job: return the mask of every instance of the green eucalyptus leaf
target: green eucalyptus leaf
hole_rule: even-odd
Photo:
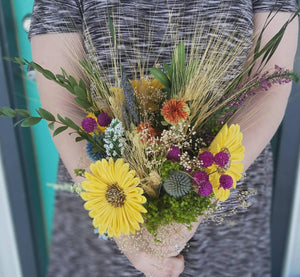
[[[3,116],[13,118],[11,117],[15,117],[17,114],[15,110],[9,107],[2,107],[1,109],[0,107],[0,111]]]
[[[62,127],[58,127],[53,133],[53,137],[61,133],[67,129],[69,127],[67,126],[60,126]]]
[[[86,97],[86,93],[85,89],[81,88],[81,87],[76,85],[75,87],[74,85],[74,91],[76,95],[80,98],[85,99]]]
[[[87,140],[83,137],[76,137],[75,140],[77,142],[81,142],[79,141]]]
[[[15,110],[17,114],[25,117],[30,117],[30,112],[28,110],[22,109],[17,109]]]
[[[69,78],[68,78],[72,87],[75,87],[77,85],[77,81],[76,80],[73,76],[69,76]]]
[[[66,80],[64,76],[60,74],[56,74],[55,76],[58,81],[62,83],[65,83]]]
[[[42,73],[44,77],[50,80],[56,80],[56,77],[55,76],[51,71],[44,69]]]
[[[35,125],[40,122],[42,118],[40,117],[30,117],[25,119],[24,119],[22,123],[21,124],[22,127],[31,127],[31,126]]]
[[[15,127],[25,120],[24,118],[15,123],[14,124],[13,126]]]
[[[48,124],[48,126],[50,130],[54,130],[54,122],[52,122]]]
[[[45,72],[44,71],[44,68],[39,65],[36,63],[35,62],[31,62],[30,65],[36,70],[41,73]]]
[[[57,117],[60,122],[66,124],[65,121],[65,119],[59,114],[57,114]]]
[[[80,87],[84,90],[86,90],[86,86],[84,81],[82,80],[84,79],[80,79],[79,84]]]
[[[86,109],[89,109],[91,106],[92,105],[88,102],[80,98],[76,97],[75,100],[80,106]]]
[[[73,122],[70,118],[66,117],[65,118],[65,124],[72,128],[73,129],[77,130],[81,128]]]
[[[42,108],[39,108],[37,111],[38,114],[43,118],[49,121],[55,121],[55,117],[49,112],[46,110]]]

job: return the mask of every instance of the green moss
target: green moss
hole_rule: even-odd
[[[182,166],[178,164],[180,163],[169,161],[171,160],[168,160],[164,162],[161,167],[161,176],[163,181],[167,180],[168,179],[170,174],[174,171],[180,171],[182,168]]]
[[[210,197],[204,197],[200,196],[195,192],[192,189],[188,194],[182,197],[173,197],[167,194],[166,194],[159,198],[153,199],[149,199],[145,207],[147,209],[147,213],[144,215],[145,219],[145,225],[149,232],[155,235],[159,226],[175,223],[174,222],[185,224],[191,228],[191,223],[196,222],[198,217],[204,214],[205,211],[211,206],[210,201]]]

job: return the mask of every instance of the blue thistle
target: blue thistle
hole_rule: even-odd
[[[106,153],[96,150],[92,142],[87,141],[85,149],[88,156],[91,160],[95,162],[95,161],[100,160],[107,157]],[[104,139],[103,141],[104,136],[102,135],[94,135],[93,137],[96,142],[100,142],[102,144],[104,143]]]

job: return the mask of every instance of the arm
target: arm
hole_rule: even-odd
[[[284,115],[291,88],[291,83],[278,86],[276,85],[266,92],[265,91],[259,92],[248,101],[245,107],[242,107],[230,121],[230,123],[236,123],[240,124],[243,135],[243,145],[245,146],[244,171],[248,168],[269,142],[276,131]],[[272,70],[275,65],[291,70],[293,69],[294,59],[297,47],[298,33],[298,21],[296,18],[288,27],[281,42],[266,68]],[[271,39],[288,19],[292,14],[282,12],[277,14],[265,32],[262,41],[262,46]],[[259,33],[269,13],[257,13],[254,17],[254,27],[255,35]]]
[[[61,68],[65,69],[67,73],[78,79],[83,76],[81,75],[77,60],[83,60],[83,45],[81,35],[77,33],[65,33],[61,34],[48,34],[35,36],[31,39],[31,43],[33,60],[42,66],[50,70],[56,74],[61,74]],[[51,112],[55,115],[59,113],[70,118],[78,125],[80,125],[82,119],[85,115],[73,99],[72,95],[65,89],[45,78],[39,73],[37,72],[36,79],[42,107]],[[80,157],[84,157],[85,153],[84,149],[85,143],[81,142],[76,143],[73,136],[68,135],[68,132],[64,132],[52,138],[60,155],[68,171],[74,180],[78,182],[82,180],[76,178],[73,172],[74,168],[83,167],[79,163]],[[71,54],[72,53],[76,53],[76,57]]]

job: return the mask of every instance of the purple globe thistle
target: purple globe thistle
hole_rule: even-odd
[[[209,181],[209,177],[206,172],[202,171],[196,171],[198,172],[194,173],[193,178],[193,183],[198,186],[201,186],[202,183],[206,181]]]
[[[209,181],[204,181],[204,183],[203,181],[199,187],[198,192],[198,194],[201,196],[207,197],[208,196],[212,193],[213,190],[212,185]]]
[[[222,187],[224,189],[229,189],[231,188],[233,184],[233,180],[231,176],[229,175],[221,175],[220,179],[219,177],[219,182],[220,184],[219,188]]]
[[[179,148],[175,146],[171,146],[169,151],[167,155],[167,159],[172,161],[173,162],[179,161],[180,160],[181,152]]]
[[[206,151],[199,154],[198,159],[200,163],[200,166],[206,168],[212,165],[213,163],[213,154],[210,152]]]
[[[84,130],[89,133],[93,132],[96,127],[97,127],[97,123],[96,120],[90,117],[86,117],[82,122],[81,125],[83,129]]]
[[[112,120],[110,116],[106,113],[100,113],[97,118],[97,121],[100,126],[105,127],[109,126]]]
[[[214,157],[214,162],[215,162],[217,166],[221,167],[225,167],[228,163],[230,158],[228,154],[225,152],[221,152],[217,153]]]

